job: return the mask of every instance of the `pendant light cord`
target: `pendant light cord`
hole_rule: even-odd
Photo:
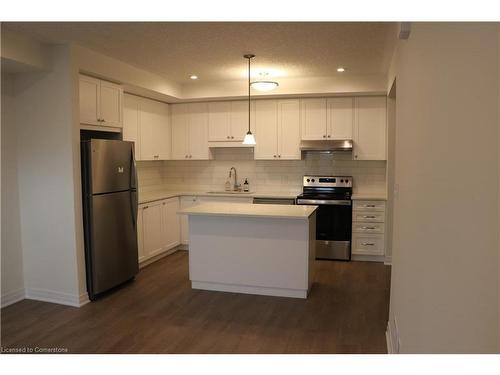
[[[250,127],[251,121],[251,106],[250,87],[251,89],[250,82],[250,73],[251,75],[250,65],[251,57],[249,57],[248,60],[248,130],[250,133],[251,129],[251,125]]]

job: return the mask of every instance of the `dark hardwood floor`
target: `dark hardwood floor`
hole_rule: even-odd
[[[385,331],[389,305],[390,267],[378,263],[317,261],[317,270],[314,284],[308,300],[192,290],[188,278],[188,257],[186,252],[179,251],[141,270],[135,280],[97,301],[78,308],[28,300],[22,301],[1,310],[1,347],[64,347],[73,353],[386,353]]]

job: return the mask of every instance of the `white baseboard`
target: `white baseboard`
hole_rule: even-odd
[[[304,299],[307,298],[308,291],[307,290],[266,287],[239,285],[219,283],[196,281],[191,281],[192,289],[197,289],[213,291],[228,292],[259,295],[283,297],[298,298]]]
[[[141,269],[155,262],[160,259],[165,257],[179,250],[183,250],[182,245],[178,245],[173,248],[165,251],[152,257],[142,260],[139,264],[139,268]]]
[[[392,256],[385,256],[384,263],[386,265],[392,265]]]
[[[1,296],[1,308],[3,308],[25,299],[25,288],[21,288],[16,290],[8,292],[2,295]]]
[[[72,294],[59,292],[48,290],[33,288],[26,288],[25,298],[29,299],[66,305],[70,306],[79,307],[89,302],[87,292],[80,295],[76,295]]]
[[[392,342],[392,337],[391,326],[388,322],[387,327],[387,329],[385,333],[386,337],[387,349],[387,353],[390,354],[395,354],[395,351],[394,346]]]

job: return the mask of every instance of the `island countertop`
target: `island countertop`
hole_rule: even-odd
[[[248,217],[282,218],[285,219],[307,219],[314,213],[318,206],[306,205],[287,205],[265,204],[260,205],[248,203],[203,203],[198,205],[180,210],[177,213],[182,214],[201,216],[225,216]]]

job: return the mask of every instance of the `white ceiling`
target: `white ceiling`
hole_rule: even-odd
[[[246,61],[242,56],[246,53],[254,53],[256,57],[253,62],[252,71],[266,70],[271,76],[292,78],[336,76],[336,67],[343,66],[347,69],[344,75],[378,75],[387,73],[396,37],[396,23],[390,23],[241,23],[197,23],[193,22],[177,23],[172,22],[150,23],[119,22],[79,23],[2,23],[3,27],[30,35],[43,42],[54,43],[73,42],[119,60],[160,75],[169,80],[181,84],[189,83],[191,74],[199,75],[199,81],[215,81],[236,80],[244,78],[246,73]]]

